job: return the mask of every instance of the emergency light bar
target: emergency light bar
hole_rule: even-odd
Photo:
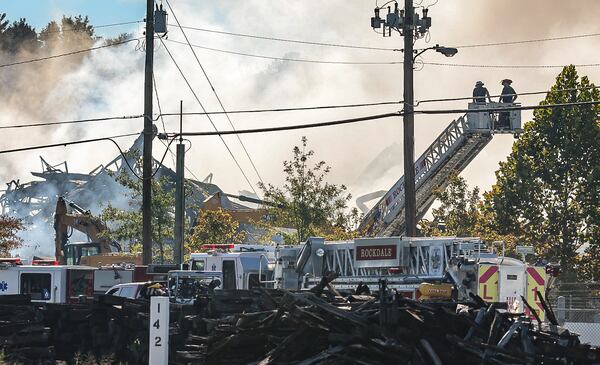
[[[59,264],[59,262],[55,260],[32,260],[32,265],[41,266],[58,266]]]
[[[0,258],[0,263],[5,263],[17,265],[21,265],[23,264],[21,260],[21,258]]]
[[[202,245],[200,251],[219,250],[230,250],[235,248],[235,245],[233,244],[211,244],[207,245]]]

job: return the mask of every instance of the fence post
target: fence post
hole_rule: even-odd
[[[559,296],[557,299],[557,320],[560,326],[564,325],[565,321],[566,309],[566,298],[563,296]]]

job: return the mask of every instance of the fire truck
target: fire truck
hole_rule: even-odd
[[[543,295],[549,283],[546,267],[529,265],[522,261],[491,252],[479,238],[435,237],[398,237],[364,238],[347,241],[326,241],[322,238],[312,237],[302,244],[293,246],[269,246],[247,247],[243,245],[209,245],[206,252],[192,253],[191,268],[195,270],[214,271],[223,274],[223,289],[247,289],[258,286],[294,290],[306,290],[316,285],[329,273],[335,273],[337,277],[331,283],[337,290],[345,291],[355,290],[359,285],[377,291],[381,280],[385,280],[388,288],[396,289],[401,295],[414,299],[443,297],[448,299],[467,300],[472,293],[487,301],[508,303],[509,310],[515,312],[528,312],[521,295],[542,319],[543,309],[536,292]]]

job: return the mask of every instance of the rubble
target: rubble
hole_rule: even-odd
[[[321,288],[316,292],[295,292],[276,290],[220,290],[197,297],[194,305],[171,304],[170,345],[170,363],[179,364],[412,364],[586,364],[600,363],[600,350],[579,343],[578,336],[552,324],[540,324],[528,317],[504,312],[500,303],[487,304],[477,297],[468,302],[416,301],[399,296],[384,287],[380,295],[349,295],[344,297]],[[33,362],[71,359],[78,353],[91,354],[99,359],[109,357],[118,362],[133,364],[147,363],[148,350],[149,302],[102,295],[94,303],[62,305],[33,305],[23,296],[2,296],[1,301],[0,331],[1,345],[8,362]]]

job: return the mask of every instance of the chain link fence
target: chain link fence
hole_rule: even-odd
[[[549,292],[549,299],[560,325],[566,328],[570,331],[580,335],[580,341],[595,346],[600,346],[600,283],[562,283]]]

